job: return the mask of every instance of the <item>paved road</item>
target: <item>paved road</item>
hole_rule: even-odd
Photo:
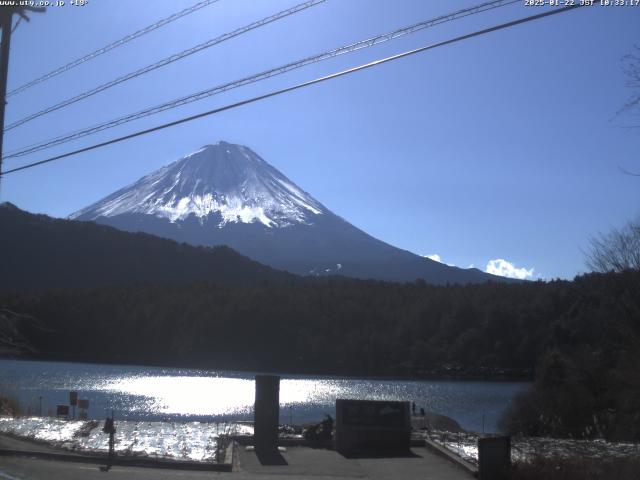
[[[269,458],[259,458],[256,453],[238,445],[234,458],[234,472],[205,472],[158,468],[115,466],[105,472],[104,466],[88,463],[50,460],[22,457],[0,456],[0,480],[79,480],[92,479],[109,480],[126,479],[139,480],[198,479],[211,478],[244,480],[249,479],[263,480],[296,479],[321,480],[325,479],[342,480],[368,479],[377,480],[433,479],[444,480],[469,480],[473,478],[470,474],[443,458],[424,448],[413,448],[411,456],[396,458],[346,458],[332,450],[304,447],[288,447],[279,455]],[[61,452],[45,445],[0,435],[0,448],[46,452]]]
[[[79,480],[90,479],[113,480],[119,479],[146,480],[156,479],[160,480],[179,479],[189,480],[211,478],[219,473],[213,472],[195,472],[163,469],[130,467],[113,467],[107,472],[101,471],[100,467],[94,464],[87,464],[72,462],[42,460],[36,459],[28,459],[20,457],[0,457],[0,480]],[[228,479],[234,474],[229,473]]]
[[[99,465],[72,462],[54,461],[20,457],[0,457],[0,480],[51,480],[118,479],[149,480],[182,479],[186,480],[210,478],[245,480],[250,479],[262,480],[293,479],[321,480],[325,479],[342,480],[368,479],[379,480],[391,479],[398,480],[411,479],[468,480],[472,478],[469,474],[445,460],[423,448],[414,448],[412,457],[390,458],[346,459],[334,451],[301,447],[288,448],[278,460],[279,465],[263,465],[253,452],[249,452],[239,447],[234,472],[198,472],[167,469],[114,466],[106,473]]]

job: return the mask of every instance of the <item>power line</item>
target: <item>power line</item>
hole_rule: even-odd
[[[220,0],[204,0],[158,21],[144,28],[130,34],[118,40],[96,50],[88,54],[20,86],[10,91],[7,95],[7,97],[18,94],[36,85],[52,78],[90,60],[121,46],[126,43],[153,31],[194,12]]]
[[[268,24],[287,17],[306,9],[317,5],[327,0],[309,0],[293,7],[269,16],[245,26],[212,39],[188,49],[172,55],[152,64],[117,78],[92,89],[81,93],[35,113],[29,115],[6,126],[5,131],[6,132],[37,118],[65,107],[94,95],[122,83],[167,65],[205,49],[221,43]]]
[[[518,25],[579,8],[586,5],[575,4],[569,6],[558,8],[484,29],[433,44],[425,46],[381,59],[315,79],[221,107],[133,133],[59,155],[4,171],[3,175],[24,170],[120,142],[212,115],[306,87],[329,80],[340,77],[429,50]]]
[[[350,44],[346,45],[308,57],[230,82],[223,84],[127,115],[80,130],[63,135],[15,150],[6,155],[5,159],[20,157],[62,144],[154,114],[190,103],[243,86],[270,78],[310,64],[322,61],[392,40],[396,38],[447,22],[515,3],[521,0],[494,0],[421,22]]]

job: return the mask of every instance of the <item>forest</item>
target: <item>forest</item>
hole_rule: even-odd
[[[5,258],[0,264],[0,355],[57,360],[174,366],[292,373],[417,378],[500,379],[534,380],[529,391],[517,398],[503,420],[503,430],[538,435],[640,439],[640,224],[636,222],[594,240],[587,266],[596,272],[568,280],[435,286],[420,278],[406,284],[332,277],[300,277],[260,265],[225,247],[209,248],[195,247],[143,234],[128,233],[86,222],[72,222],[23,212],[9,204],[0,205],[0,223],[10,235],[0,236]]]
[[[432,286],[421,280],[404,284],[364,281],[332,277],[313,281],[237,286],[202,281],[183,286],[143,284],[119,288],[63,289],[41,292],[0,294],[0,303],[9,312],[20,312],[13,325],[31,347],[30,357],[78,361],[128,363],[295,373],[430,378],[536,379],[530,392],[518,398],[503,422],[504,430],[561,436],[604,436],[608,438],[637,438],[640,427],[640,270],[580,276],[571,281],[530,282],[519,284],[490,283],[464,286]]]

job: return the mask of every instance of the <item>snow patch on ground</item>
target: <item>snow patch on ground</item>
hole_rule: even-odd
[[[253,434],[253,428],[247,425],[230,423],[116,421],[115,449],[118,454],[132,456],[147,456],[180,460],[215,462],[215,457],[218,437],[223,434]],[[0,417],[0,433],[6,433],[27,439],[41,441],[56,447],[74,451],[99,451],[106,452],[108,448],[108,435],[102,432],[103,422],[73,421],[47,417],[26,417],[22,418]]]
[[[561,439],[545,437],[522,437],[514,436],[511,440],[513,461],[523,461],[536,456],[568,458],[572,457],[589,458],[620,458],[637,456],[640,452],[640,444],[627,442],[610,442],[599,439],[590,440],[568,439]],[[443,446],[465,460],[477,466],[478,462],[478,451],[477,447],[478,435],[473,433],[455,433],[443,431],[432,430],[419,432],[424,437]]]

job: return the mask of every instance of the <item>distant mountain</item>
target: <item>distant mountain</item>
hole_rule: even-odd
[[[210,281],[233,285],[253,285],[265,282],[280,283],[291,280],[295,277],[285,272],[280,272],[244,257],[227,247],[196,247],[142,233],[123,232],[111,227],[91,223],[57,219],[25,212],[9,203],[2,203],[0,207],[0,251],[2,255],[0,262],[0,289],[14,291],[72,287],[124,286],[138,283],[181,284],[194,281]]]
[[[483,282],[489,280],[510,281],[475,269],[464,269],[448,266],[392,246],[372,237],[333,213],[247,147],[221,142],[209,145],[140,179],[136,182],[71,215],[72,219],[93,221],[128,231],[141,231],[195,245],[228,245],[242,254],[273,267],[304,275],[338,274],[350,277],[412,282],[418,278],[434,284]]]

